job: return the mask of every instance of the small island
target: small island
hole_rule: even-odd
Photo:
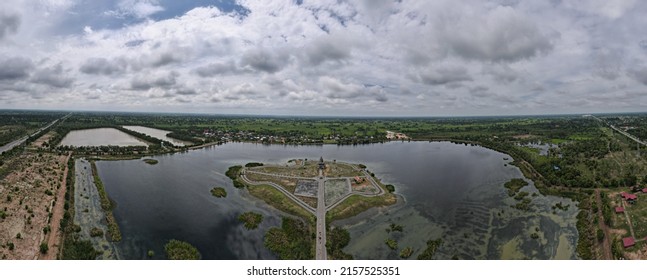
[[[213,196],[218,198],[222,198],[227,196],[226,190],[224,188],[220,187],[215,187],[210,190],[212,191],[210,191]]]
[[[153,159],[149,158],[145,158],[147,159],[143,159],[144,162],[148,164],[153,165],[158,164],[158,160]]]
[[[263,217],[261,214],[253,212],[246,212],[241,214],[238,218],[239,221],[243,222],[246,229],[251,230],[258,228],[259,224],[263,221]]]
[[[200,260],[201,256],[198,250],[192,245],[190,243],[173,239],[168,242],[164,247],[166,255],[169,260]]]

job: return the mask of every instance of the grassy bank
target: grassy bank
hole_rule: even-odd
[[[75,172],[74,163],[75,159],[71,157],[67,164],[68,164],[68,171],[66,183],[65,204],[64,208],[65,210],[64,216],[61,222],[61,230],[63,231],[62,244],[59,248],[59,250],[57,258],[67,260],[94,260],[100,253],[95,249],[90,241],[81,239],[78,232],[82,229],[79,226],[70,221],[75,216],[74,203],[75,205],[74,196]]]
[[[397,201],[397,197],[393,194],[387,193],[383,195],[372,197],[366,197],[358,195],[352,195],[335,207],[326,213],[326,222],[329,223],[333,221],[352,217],[371,208],[376,207],[387,206],[395,204]]]
[[[313,215],[309,212],[304,209],[286,196],[282,193],[271,186],[267,185],[259,185],[255,186],[250,186],[247,188],[250,194],[264,201],[271,206],[277,209],[290,214],[300,217],[314,224],[315,220]]]
[[[121,241],[122,238],[120,230],[112,211],[114,205],[109,198],[107,193],[98,175],[96,165],[94,161],[91,161],[91,166],[94,182],[96,186],[99,193],[101,206],[104,211],[106,217],[106,221],[108,226],[108,233],[111,241],[116,242]]]

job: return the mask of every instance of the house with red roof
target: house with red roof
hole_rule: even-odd
[[[642,191],[642,193],[647,193],[647,188],[643,188]]]
[[[627,192],[622,192],[621,195],[626,201],[630,203],[634,203],[637,199],[637,195],[633,194],[625,193]]]
[[[623,207],[615,207],[615,212],[619,214],[621,213],[625,213],[623,212],[625,211]]]
[[[623,244],[624,248],[626,248],[631,247],[635,245],[635,241],[633,237],[626,237],[622,239]]]

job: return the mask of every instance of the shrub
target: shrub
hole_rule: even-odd
[[[262,166],[265,164],[261,163],[255,162],[252,162],[245,164],[245,167],[255,167]]]
[[[261,214],[253,212],[246,212],[241,214],[238,218],[239,221],[243,222],[246,229],[250,230],[258,228],[258,225],[262,222],[263,218]]]
[[[201,256],[197,248],[186,242],[173,239],[168,242],[165,246],[166,255],[169,260],[197,260],[201,258]]]
[[[105,233],[100,229],[95,227],[90,230],[90,236],[93,237],[98,237],[103,235]]]
[[[42,254],[46,254],[47,253],[49,248],[48,249],[48,244],[45,242],[44,242],[40,244],[40,251]]]
[[[238,177],[239,173],[242,168],[242,166],[238,165],[230,167],[229,168],[226,172],[225,175],[231,179],[234,180]]]
[[[392,239],[389,238],[385,240],[385,244],[392,250],[398,249],[397,248],[397,241],[396,241]]]
[[[406,259],[410,257],[412,255],[413,251],[414,250],[410,247],[407,247],[402,250],[401,249],[400,255],[399,253],[400,258]]]
[[[211,189],[211,194],[215,197],[222,198],[227,196],[227,194],[224,188],[220,187],[215,187]]]

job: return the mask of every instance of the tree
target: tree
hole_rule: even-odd
[[[43,254],[47,254],[48,250],[48,244],[45,242],[44,242],[40,244],[40,252]]]

